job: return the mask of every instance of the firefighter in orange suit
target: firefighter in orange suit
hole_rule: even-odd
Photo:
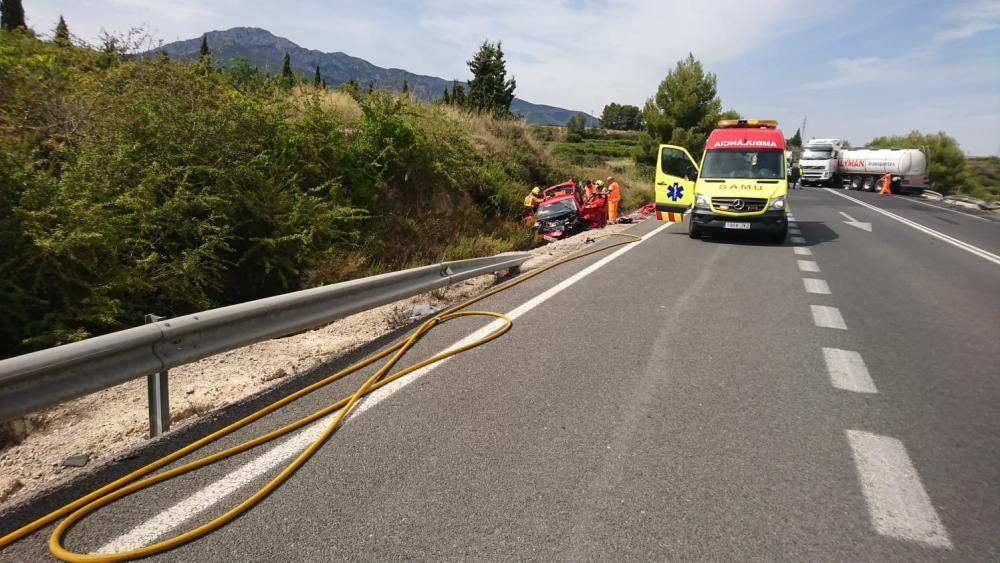
[[[891,195],[891,173],[886,173],[881,180],[882,187],[879,195]]]
[[[619,203],[621,199],[621,191],[618,182],[614,180],[614,178],[609,176],[607,179],[608,187],[608,217],[609,223],[615,223],[617,220]]]

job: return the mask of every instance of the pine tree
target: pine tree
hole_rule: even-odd
[[[202,40],[199,53],[199,59],[202,64],[207,68],[211,66],[211,54],[207,42],[207,34],[203,34]]]
[[[802,143],[801,134],[801,130],[797,128],[795,133],[792,137],[787,140],[786,144],[790,146],[797,147],[801,147]]]
[[[480,111],[498,116],[509,116],[516,86],[516,81],[512,78],[508,80],[502,47],[500,41],[494,45],[485,41],[472,59],[466,62],[474,76],[469,82],[469,88],[467,105]]]
[[[465,94],[465,90],[463,86],[457,81],[453,81],[452,93],[451,97],[452,105],[463,107],[467,106],[467,100]]]
[[[26,28],[24,11],[21,0],[0,0],[0,28],[10,31],[20,28]]]
[[[294,76],[290,64],[290,57],[288,52],[286,51],[283,58],[281,77],[281,83],[284,87],[289,88],[294,84]]]
[[[313,86],[319,88],[322,84],[322,80],[319,66],[317,63],[315,70],[314,81]]]
[[[451,97],[447,88],[444,88],[442,100],[444,104],[449,105],[451,104]]]
[[[66,23],[62,15],[60,15],[59,20],[54,32],[54,42],[61,47],[69,46],[71,43],[70,34]]]
[[[409,90],[408,81],[404,78],[402,89],[402,93],[403,95],[407,95],[409,94]]]

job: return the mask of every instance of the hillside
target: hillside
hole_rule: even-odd
[[[237,58],[244,58],[261,70],[274,74],[280,72],[284,52],[289,52],[292,69],[307,77],[312,77],[318,64],[322,77],[329,86],[336,86],[353,79],[364,89],[370,82],[376,88],[400,91],[405,79],[411,92],[419,100],[430,101],[441,96],[445,88],[451,88],[452,81],[436,77],[415,74],[402,69],[379,67],[359,58],[340,52],[330,53],[304,48],[285,38],[276,36],[264,29],[240,27],[222,31],[213,31],[206,33],[208,44],[215,60],[227,63]],[[516,97],[512,105],[512,111],[525,117],[529,124],[551,124],[564,125],[572,115],[579,112],[553,106],[534,104]],[[193,60],[198,58],[201,41],[200,37],[167,44],[158,49],[174,58]],[[585,114],[589,127],[598,123],[595,117]]]

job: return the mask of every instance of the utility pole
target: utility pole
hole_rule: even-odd
[[[806,132],[807,116],[804,116],[802,121],[801,130],[801,138],[803,143],[807,142]]]

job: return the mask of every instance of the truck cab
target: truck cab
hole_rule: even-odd
[[[655,179],[656,215],[658,219],[681,222],[685,214],[689,215],[689,236],[694,239],[713,232],[764,232],[774,244],[783,242],[787,234],[787,181],[784,137],[775,120],[723,120],[708,137],[700,165],[682,146],[660,145]]]
[[[839,139],[813,139],[804,144],[799,159],[801,177],[800,181],[803,186],[818,186],[839,187],[838,160],[842,151],[845,147],[844,141]]]

